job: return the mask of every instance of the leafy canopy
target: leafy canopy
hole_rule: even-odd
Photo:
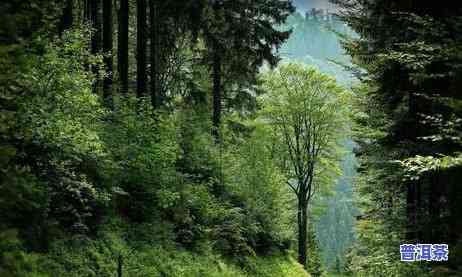
[[[264,106],[262,119],[272,125],[280,140],[280,146],[281,164],[290,179],[295,179],[297,184],[289,183],[297,195],[304,195],[309,200],[321,185],[333,184],[333,178],[339,170],[338,165],[339,143],[341,139],[347,132],[347,114],[346,104],[349,98],[348,93],[342,87],[338,86],[333,78],[322,74],[312,68],[297,64],[285,64],[273,71],[266,73],[263,77],[263,89],[269,93],[260,98]]]

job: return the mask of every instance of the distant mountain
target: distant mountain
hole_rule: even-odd
[[[337,9],[336,5],[332,4],[330,1],[326,0],[293,0],[293,4],[296,6],[297,10],[304,12],[311,10],[313,8],[318,9],[322,9],[332,11],[336,11]]]
[[[352,33],[348,27],[334,15],[324,10],[315,9],[307,11],[304,16],[298,12],[289,17],[283,29],[292,29],[292,34],[286,43],[281,47],[280,53],[284,60],[294,60],[315,66],[325,73],[336,77],[339,82],[346,84],[352,80],[351,75],[343,70],[343,68],[334,62],[345,64],[349,64],[349,58],[345,55],[336,33],[348,34]]]

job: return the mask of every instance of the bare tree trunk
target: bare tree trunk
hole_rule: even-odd
[[[308,217],[307,208],[307,202],[303,196],[300,196],[298,202],[298,262],[301,264],[306,268],[307,262],[307,219],[308,221],[307,215]]]
[[[137,0],[137,96],[142,97],[146,92],[146,81],[147,77],[146,68],[146,50],[147,46],[146,39],[146,0]]]
[[[92,0],[94,1],[90,1],[90,5],[92,26],[94,30],[92,33],[92,45],[91,49],[93,54],[97,54],[101,51],[102,31],[102,22],[100,10],[101,10],[101,0]]]
[[[101,0],[88,0],[90,8],[90,15],[92,27],[93,28],[91,40],[91,53],[94,55],[101,53],[102,31],[102,22],[100,10],[101,10]],[[96,80],[93,86],[93,92],[97,94],[98,88],[100,85],[97,67],[92,67],[92,73],[96,76]]]
[[[430,188],[428,202],[429,200],[429,212],[430,218],[429,223],[430,225],[428,229],[430,230],[430,241],[438,241],[442,235],[439,235],[441,230],[440,226],[441,222],[440,220],[441,208],[440,202],[441,198],[441,189],[439,185],[438,178],[438,171],[431,173],[430,178]]]
[[[121,85],[121,94],[128,94],[128,71],[129,65],[128,61],[129,25],[129,0],[120,0],[119,15],[119,22],[118,45],[118,67]]]
[[[407,188],[406,209],[407,214],[407,218],[409,223],[408,225],[406,238],[409,239],[414,239],[416,235],[415,229],[416,223],[416,193],[415,184],[411,182],[407,184]]]
[[[159,21],[158,4],[156,0],[149,0],[150,10],[150,63],[151,71],[150,69],[151,89],[151,98],[152,106],[156,109],[161,106],[161,101],[159,77],[159,55],[160,57],[159,48]]]
[[[66,3],[64,7],[63,12],[59,26],[59,31],[60,35],[66,30],[72,27],[74,19],[73,14],[73,0],[66,0]]]
[[[122,277],[123,275],[123,258],[122,254],[119,254],[118,259],[118,260],[117,277]]]
[[[85,21],[91,21],[91,3],[89,3],[93,1],[87,0],[83,0],[83,6],[84,4],[83,11],[83,16]]]
[[[112,6],[112,0],[103,0],[103,15],[104,19],[103,24],[103,50],[105,54],[104,61],[106,66],[107,74],[104,79],[103,84],[103,97],[107,104],[111,105],[112,88],[113,72],[113,57],[112,59],[113,43],[112,35],[113,29]]]
[[[423,182],[420,180],[415,184],[416,188],[416,210],[415,214],[416,218],[415,219],[416,225],[415,225],[417,228],[416,237],[419,241],[423,240],[423,230],[424,226],[422,212],[423,211],[422,206],[422,190]]]
[[[218,46],[215,45],[214,47],[212,71],[213,85],[213,109],[212,122],[213,126],[212,133],[218,143],[219,140],[219,132],[221,120],[221,103],[222,99],[221,86],[221,59]]]

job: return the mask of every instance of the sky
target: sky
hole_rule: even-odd
[[[332,11],[336,10],[335,5],[331,3],[327,0],[293,0],[293,2],[297,8],[298,9],[303,12],[309,10],[313,8],[320,9],[327,9],[331,11]]]

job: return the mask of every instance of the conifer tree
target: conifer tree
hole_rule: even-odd
[[[106,102],[106,103],[110,105],[112,94],[113,70],[113,29],[112,4],[112,0],[103,0],[103,51],[105,55],[104,60],[105,66],[107,71],[103,81],[103,96]]]
[[[128,76],[129,68],[128,57],[129,33],[129,0],[120,0],[119,7],[119,21],[118,44],[118,67],[120,82],[120,90],[122,94],[128,93]]]
[[[146,64],[147,59],[146,55],[147,47],[147,28],[146,24],[147,20],[146,13],[147,6],[146,4],[146,0],[137,0],[137,50],[136,54],[137,62],[137,96],[141,97],[146,94],[147,77]]]

